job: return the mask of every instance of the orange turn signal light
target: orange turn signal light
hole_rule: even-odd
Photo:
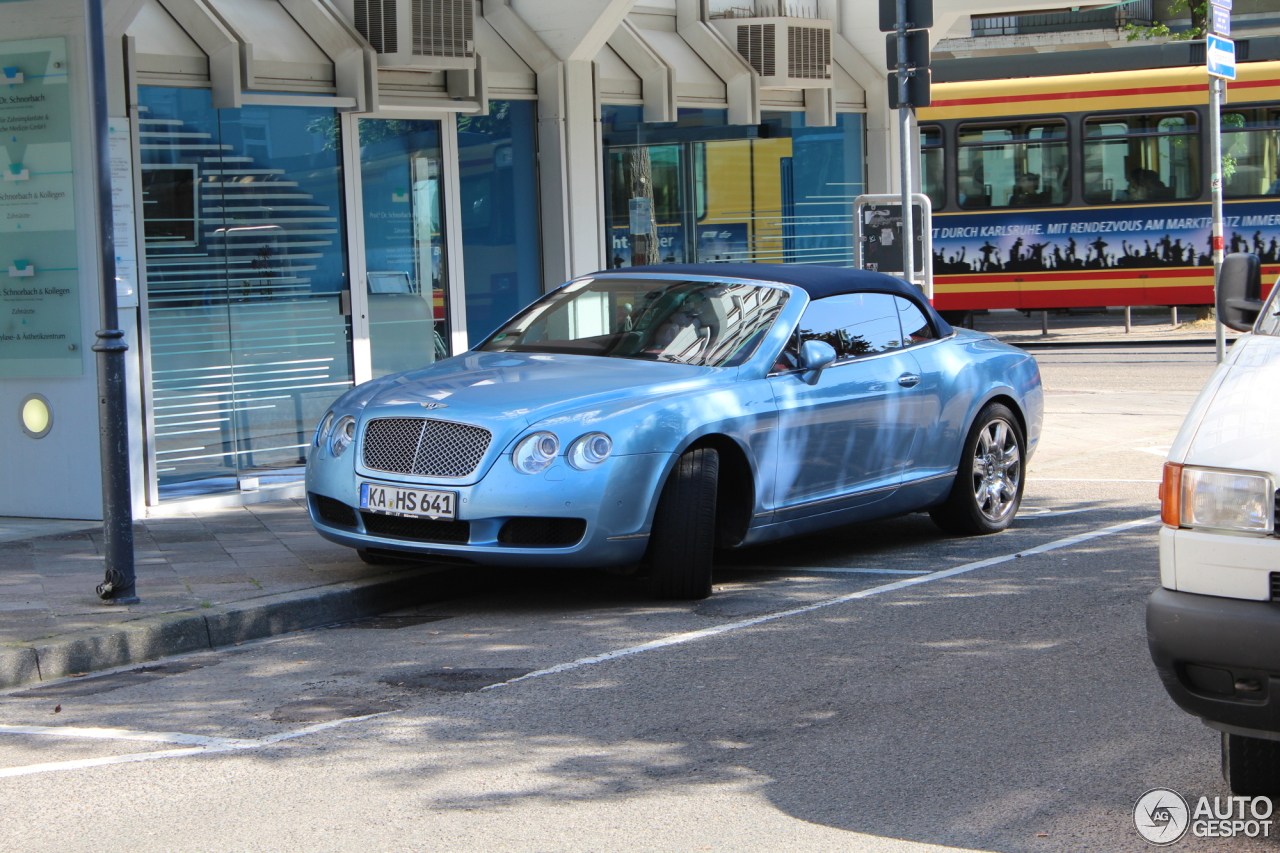
[[[1182,465],[1175,463],[1166,463],[1163,468],[1163,476],[1159,489],[1159,495],[1161,506],[1161,519],[1164,524],[1173,527],[1180,527]]]

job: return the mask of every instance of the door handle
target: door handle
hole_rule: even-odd
[[[920,377],[917,375],[909,373],[904,373],[897,380],[899,385],[909,388],[913,387],[920,382]]]
[[[339,311],[341,316],[350,316],[352,312],[351,293],[350,289],[345,289],[339,292]]]

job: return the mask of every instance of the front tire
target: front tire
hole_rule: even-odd
[[[660,495],[650,538],[649,557],[651,565],[649,579],[652,590],[658,597],[673,600],[695,600],[707,598],[711,593],[718,479],[718,451],[708,446],[687,451],[679,458]]]
[[[1280,795],[1280,742],[1227,733],[1222,733],[1222,773],[1233,794],[1240,796],[1266,796],[1274,798]]]
[[[999,403],[991,403],[980,412],[967,436],[953,487],[945,502],[929,511],[932,519],[944,531],[958,535],[984,535],[1002,531],[1010,525],[1018,510],[1024,487],[1025,440],[1017,419],[1009,408]]]

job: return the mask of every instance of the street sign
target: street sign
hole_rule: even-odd
[[[929,106],[931,102],[931,71],[927,69],[917,69],[908,79],[908,102],[904,104],[900,102],[899,97],[898,78],[894,75],[890,75],[888,79],[888,93],[890,109],[898,109],[902,107],[920,108]]]
[[[1228,80],[1236,80],[1236,66],[1234,41],[1210,34],[1207,38],[1206,53],[1206,62],[1209,75]]]
[[[929,31],[925,30],[917,30],[906,33],[906,46],[907,68],[925,68],[929,66],[930,60]],[[886,67],[891,71],[896,70],[898,66],[897,43],[899,37],[895,34],[891,33],[886,35]]]
[[[1231,33],[1231,6],[1224,6],[1217,3],[1210,4],[1209,27],[1211,33],[1218,36],[1229,37]]]

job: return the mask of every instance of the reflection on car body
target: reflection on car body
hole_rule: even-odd
[[[716,264],[632,268],[578,278],[534,303],[473,349],[425,368],[364,383],[338,399],[316,432],[307,479],[312,520],[323,536],[355,548],[370,562],[408,557],[518,566],[643,566],[662,597],[695,598],[710,594],[712,549],[738,547],[868,519],[927,509],[945,530],[971,534],[1004,530],[1018,509],[1026,465],[1041,430],[1042,394],[1035,359],[988,336],[947,326],[915,288],[887,275],[831,267]],[[381,489],[456,493],[456,517],[391,510],[360,501],[370,485]]]

